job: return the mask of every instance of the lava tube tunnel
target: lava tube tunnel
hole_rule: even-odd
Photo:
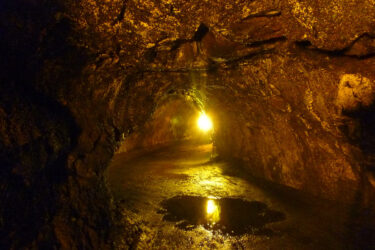
[[[188,1],[112,0],[13,0],[0,2],[0,249],[312,249],[375,249],[375,2],[370,0],[277,0]]]

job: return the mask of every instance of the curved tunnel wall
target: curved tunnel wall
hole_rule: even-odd
[[[198,137],[196,126],[196,121],[199,114],[198,107],[193,102],[189,96],[185,96],[173,94],[167,94],[169,95],[159,102],[151,116],[145,123],[144,125],[139,128],[127,137],[124,137],[119,148],[116,153],[128,152],[139,149],[150,149],[183,140],[191,140]]]

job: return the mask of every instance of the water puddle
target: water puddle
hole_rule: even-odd
[[[162,208],[161,212],[165,221],[175,222],[177,227],[184,230],[191,230],[200,225],[209,230],[214,231],[218,231],[224,234],[234,235],[251,234],[273,236],[273,231],[265,226],[268,224],[274,222],[285,220],[285,215],[281,212],[269,209],[265,203],[254,201],[246,201],[241,199],[229,198],[223,198],[219,199],[195,196],[176,196],[172,198],[165,200],[161,203]]]

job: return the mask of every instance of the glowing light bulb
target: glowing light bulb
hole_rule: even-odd
[[[206,216],[207,222],[213,224],[217,223],[220,219],[220,208],[218,204],[216,203],[214,199],[208,199],[206,205]]]
[[[213,126],[211,120],[205,113],[201,113],[200,117],[198,119],[198,126],[202,131],[206,132],[212,129]]]
[[[207,203],[206,210],[207,214],[211,214],[214,213],[217,208],[216,205],[213,200],[208,200]]]

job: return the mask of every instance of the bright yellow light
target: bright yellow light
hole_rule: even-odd
[[[201,113],[201,114],[198,120],[198,126],[202,131],[206,132],[212,129],[213,126],[211,120],[205,113]]]
[[[220,209],[218,205],[216,204],[214,200],[210,199],[208,200],[207,201],[206,208],[207,218],[209,222],[214,223],[214,224],[220,220]]]
[[[207,202],[207,206],[206,208],[207,214],[211,214],[215,212],[216,208],[216,205],[213,200],[208,200]]]

